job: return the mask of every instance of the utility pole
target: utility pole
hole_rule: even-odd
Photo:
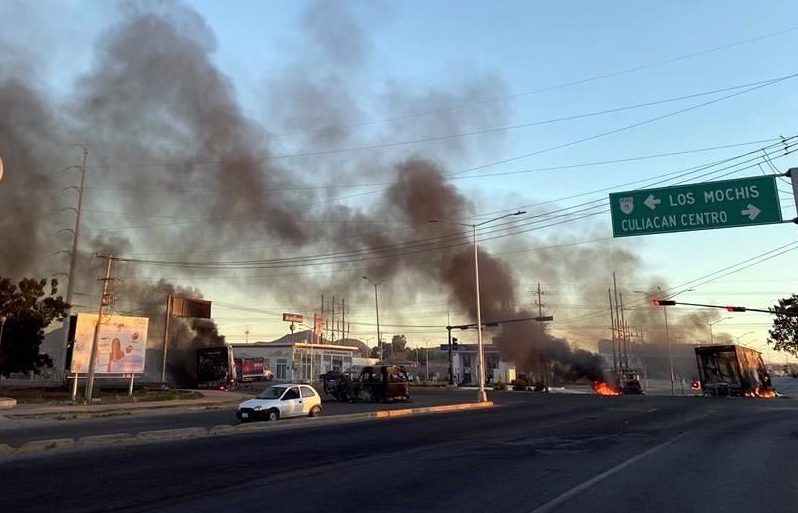
[[[543,317],[542,312],[542,307],[543,305],[542,300],[542,296],[543,292],[541,288],[540,282],[538,282],[536,291],[537,293],[537,304],[539,312],[539,317]]]
[[[63,325],[64,332],[62,357],[59,365],[58,372],[62,372],[66,367],[66,358],[69,341],[69,337],[76,268],[77,264],[81,220],[87,158],[89,154],[88,150],[84,147],[80,146],[83,151],[83,161],[81,167],[71,166],[66,169],[76,168],[80,170],[80,184],[77,189],[78,195],[78,203],[75,211],[76,215],[75,226],[73,232],[73,239],[67,288],[65,300],[68,306]]]
[[[345,307],[345,298],[342,298],[341,303],[341,338],[342,340],[347,338],[346,329],[345,316],[346,312]]]
[[[628,326],[625,321],[624,305],[623,300],[622,293],[623,292],[619,293],[620,300],[621,322],[620,320],[623,331],[623,352],[624,366],[625,370],[629,370],[628,351]]]
[[[326,323],[325,316],[324,317],[325,312],[324,307],[324,296],[325,295],[321,294],[321,307],[320,314],[324,323]],[[318,337],[321,338],[321,342],[323,342],[324,336],[324,326],[321,326],[323,327],[319,330]]]
[[[162,358],[162,363],[161,382],[166,384],[166,374],[167,358],[170,334],[170,323],[173,307],[173,297],[170,292],[167,297],[165,316]]]
[[[331,314],[332,318],[331,335],[331,339],[334,344],[336,337],[336,299],[334,295],[332,298],[332,309]]]
[[[0,370],[2,369],[3,357],[3,348],[2,343],[4,331],[5,324],[7,321],[7,317],[3,315],[0,315]],[[0,372],[0,388],[2,383],[2,375]]]
[[[618,294],[616,277],[616,273],[613,273],[613,283],[615,311],[616,328],[617,332],[618,346],[619,366],[623,369],[624,366],[623,361],[622,338],[621,329],[622,329],[620,308],[619,307],[619,298]]]
[[[613,370],[617,372],[618,368],[617,362],[616,345],[616,328],[615,319],[613,313],[613,306],[612,291],[608,287],[609,305],[609,309],[611,321],[611,331],[613,354]]]
[[[383,363],[383,346],[381,338],[379,316],[378,291],[377,287],[383,280],[375,282],[366,276],[361,277],[366,280],[373,285],[375,294],[375,303],[376,319],[377,337],[378,347],[380,363]]]
[[[103,280],[103,285],[102,294],[98,311],[97,323],[96,323],[91,347],[89,364],[85,394],[85,399],[90,402],[92,397],[94,382],[100,327],[103,321],[103,317],[105,314],[105,306],[110,303],[109,287],[111,280],[111,273],[113,257],[111,254],[104,256],[99,256],[106,259],[106,265],[105,276]]]

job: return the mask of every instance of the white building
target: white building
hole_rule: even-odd
[[[273,371],[276,381],[318,380],[319,375],[332,370],[345,371],[351,368],[353,364],[353,354],[359,350],[354,347],[325,344],[311,344],[304,342],[259,342],[252,344],[230,344],[235,358],[263,358],[265,366]]]
[[[452,354],[454,381],[458,383],[469,385],[478,385],[478,344],[459,344]],[[491,344],[483,344],[486,364],[486,381],[495,382],[500,379],[508,384],[516,378],[516,369],[514,364],[501,359],[499,348]]]

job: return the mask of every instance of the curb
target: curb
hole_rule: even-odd
[[[14,452],[21,453],[42,452],[53,451],[51,450],[73,448],[75,445],[75,441],[70,438],[63,438],[59,439],[41,440],[27,442]]]
[[[209,435],[207,429],[200,427],[188,427],[190,428],[171,429],[150,431],[146,431],[138,433],[135,438],[138,440],[148,441],[155,440],[162,440],[181,439],[201,437]]]
[[[80,437],[76,442],[79,447],[96,446],[104,446],[113,445],[121,443],[126,443],[131,441],[135,438],[131,434],[125,433],[119,433],[115,434],[96,435]]]
[[[12,398],[2,397],[0,397],[0,409],[14,408],[17,404],[17,400]]]
[[[145,431],[135,434],[125,433],[85,436],[77,439],[67,438],[29,441],[17,449],[0,443],[0,456],[9,455],[39,453],[50,453],[60,450],[83,448],[91,448],[148,443],[234,435],[239,434],[306,428],[350,423],[371,420],[401,418],[419,415],[485,409],[497,407],[492,401],[481,403],[469,403],[358,413],[325,417],[287,420],[275,422],[265,422],[234,425],[218,425],[209,429],[198,427]]]

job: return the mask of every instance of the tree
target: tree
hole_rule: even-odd
[[[0,315],[7,317],[3,333],[1,352],[0,374],[8,378],[11,373],[26,373],[30,371],[39,374],[39,368],[45,366],[52,367],[53,363],[49,355],[39,355],[39,348],[44,338],[44,329],[55,320],[63,320],[69,307],[61,296],[56,296],[58,283],[54,279],[50,281],[49,292],[46,292],[47,280],[23,279],[16,285],[7,278],[0,277]]]
[[[407,341],[405,334],[397,334],[392,337],[391,345],[394,353],[399,353],[404,352],[406,347]]]
[[[798,356],[798,294],[794,294],[787,298],[778,300],[778,305],[774,306],[775,316],[772,327],[769,331],[770,338],[767,342],[773,345],[774,349],[781,351],[785,351],[795,356]]]

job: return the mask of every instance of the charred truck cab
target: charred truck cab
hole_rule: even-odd
[[[410,401],[409,388],[409,378],[403,365],[377,365],[364,367],[356,377],[349,373],[343,373],[332,371],[321,376],[325,394],[330,395],[339,401],[354,402],[362,400],[376,402]]]
[[[700,379],[700,385],[704,396],[769,397],[775,396],[770,376],[767,371],[761,355],[758,351],[736,345],[698,346],[695,350]]]

